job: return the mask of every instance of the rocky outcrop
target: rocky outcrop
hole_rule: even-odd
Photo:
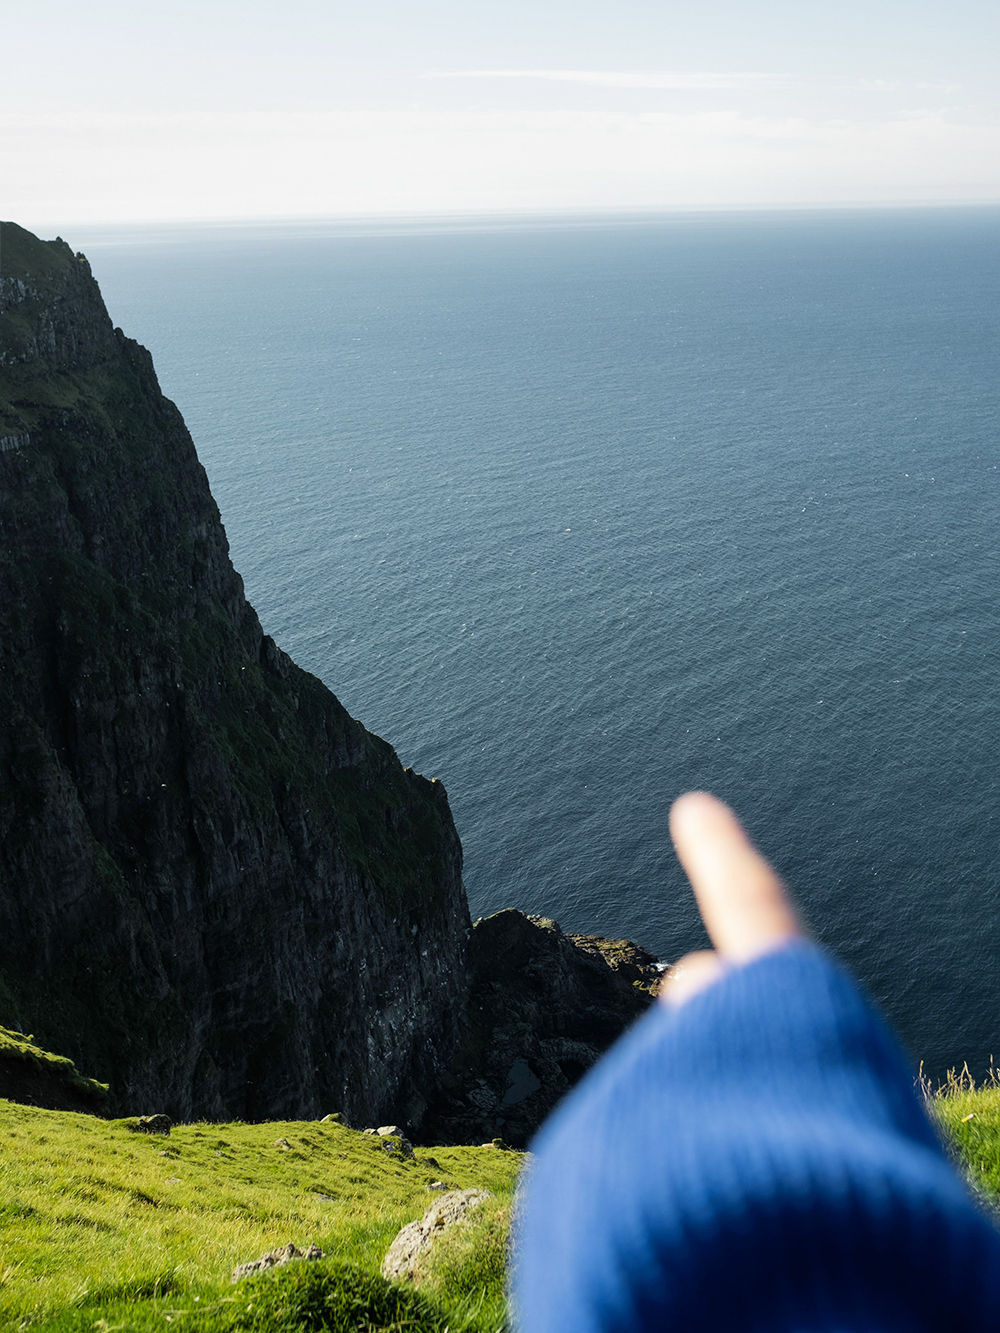
[[[547,1114],[620,1034],[649,1007],[661,976],[655,957],[631,942],[563,933],[556,922],[509,909],[475,922],[469,955],[470,986],[458,1051],[443,1076],[420,1133],[425,1142],[477,1143],[495,1138],[522,1148]]]
[[[291,1241],[284,1246],[268,1252],[258,1259],[238,1265],[233,1271],[230,1282],[235,1283],[248,1276],[298,1260],[315,1261],[325,1257],[325,1253],[315,1243],[311,1244],[304,1250],[300,1250]]]
[[[354,1121],[417,1120],[460,1036],[469,919],[461,881],[461,851],[443,787],[402,768],[392,748],[353,719],[320,681],[300,669],[264,634],[231,563],[219,514],[181,415],[160,392],[148,352],[112,326],[84,256],[4,222],[0,234],[0,1023],[27,1028],[111,1087],[111,1111],[157,1106],[175,1119],[313,1117],[335,1105]]]

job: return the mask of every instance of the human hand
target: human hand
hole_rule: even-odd
[[[728,969],[745,963],[804,933],[778,874],[755,849],[730,808],[706,792],[688,792],[675,802],[670,813],[670,831],[677,855],[689,879],[714,950],[693,952],[680,959],[666,974],[659,990],[659,999],[676,1007],[713,983]]]

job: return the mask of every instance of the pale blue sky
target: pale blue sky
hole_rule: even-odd
[[[984,200],[1000,198],[1000,4],[983,0],[831,3],[597,0],[453,0],[261,3],[257,0],[55,0],[33,7],[0,1],[0,41],[5,68],[0,88],[0,214],[32,222],[177,217],[240,217]]]

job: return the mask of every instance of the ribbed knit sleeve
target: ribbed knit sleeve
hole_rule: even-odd
[[[662,1330],[782,1333],[865,1333],[869,1330],[1000,1330],[1000,1236],[973,1202],[936,1139],[902,1056],[890,1034],[846,974],[814,945],[798,942],[736,970],[677,1010],[657,1004],[579,1085],[538,1135],[520,1209],[514,1264],[514,1295],[520,1333]]]

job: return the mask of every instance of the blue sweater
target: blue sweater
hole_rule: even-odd
[[[896,1042],[844,972],[815,946],[799,941],[736,970],[677,1010],[657,1004],[584,1079],[537,1136],[519,1218],[513,1289],[521,1333],[667,1330],[671,1332],[862,1333],[893,1330],[1000,1330],[1000,1236],[969,1196],[935,1137]]]

